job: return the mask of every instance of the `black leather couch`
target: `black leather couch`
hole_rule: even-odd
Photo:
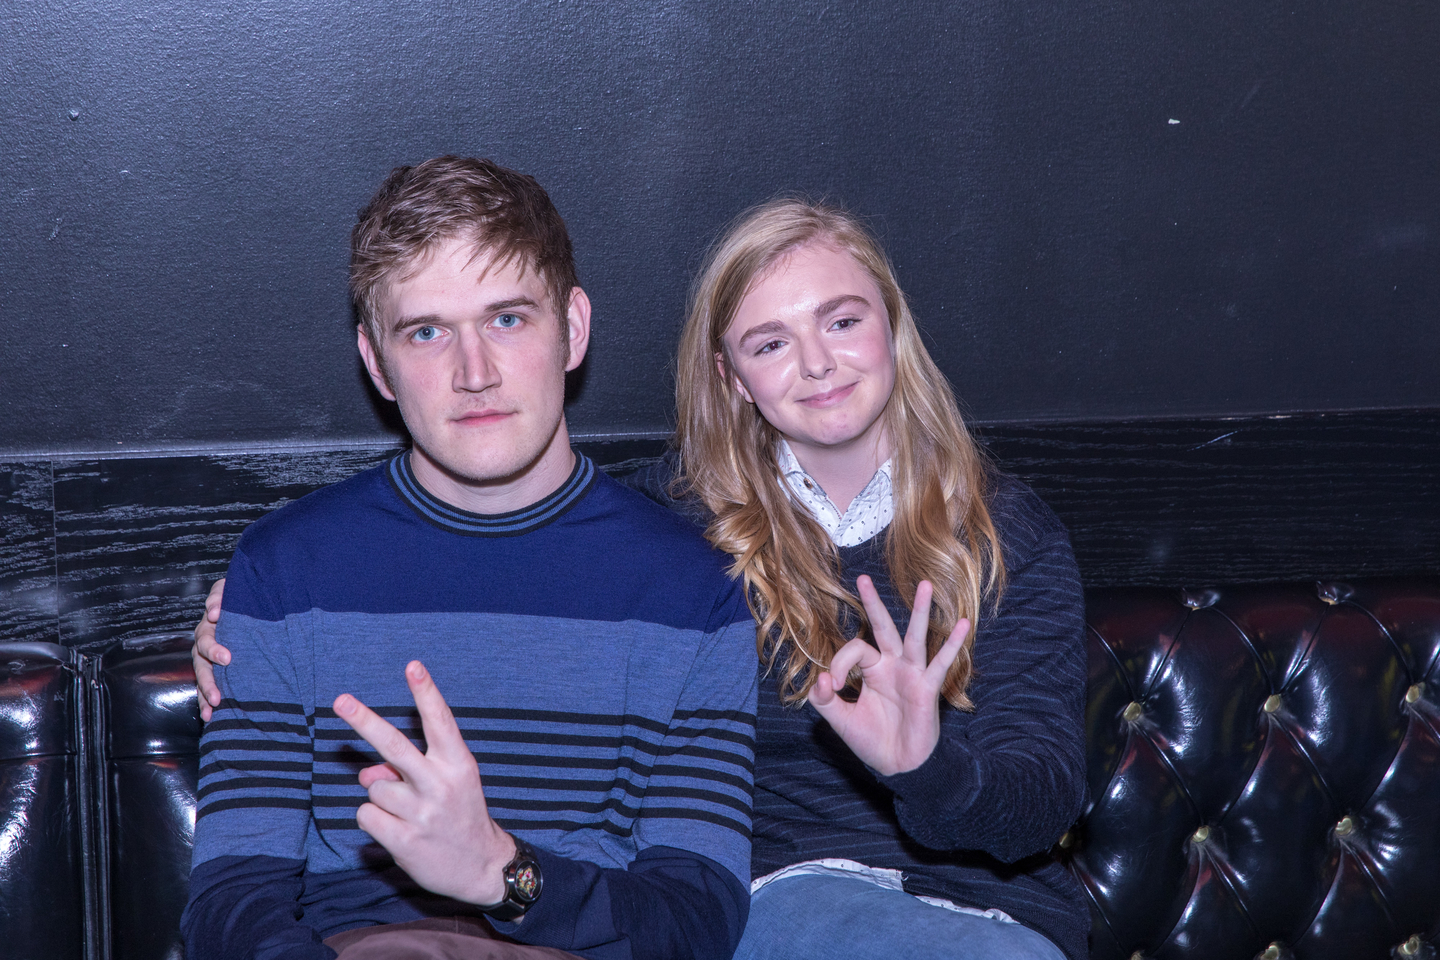
[[[1436,957],[1440,922],[1440,578],[1168,591],[1148,589],[1099,590],[1089,593],[1089,811],[1056,847],[1086,887],[1093,905],[1092,957],[1133,958],[1349,960]],[[0,644],[0,955],[19,960],[156,960],[181,956],[176,925],[185,899],[196,781],[198,733],[187,637],[171,634],[89,655],[49,644]]]

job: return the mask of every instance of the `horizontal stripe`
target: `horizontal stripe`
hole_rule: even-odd
[[[257,720],[248,716],[239,718],[220,716],[206,724],[206,732],[212,734],[231,731],[254,731],[260,733],[280,733],[308,739],[310,735],[310,728],[305,724],[295,724],[282,721]]]
[[[621,825],[604,819],[593,821],[569,820],[544,820],[498,815],[494,818],[506,830],[516,832],[556,830],[565,833],[597,829],[614,836],[628,838],[633,835],[633,826]],[[679,809],[648,811],[637,823],[651,820],[702,821],[733,832],[748,841],[751,835],[749,826],[741,821],[700,810]],[[315,823],[319,830],[360,832],[353,819],[317,819]]]
[[[305,773],[312,769],[310,762],[295,762],[275,760],[244,760],[236,758],[227,758],[223,759],[211,757],[199,767],[199,774],[202,779],[220,771],[269,772],[296,772]]]
[[[247,777],[214,781],[200,785],[197,792],[197,798],[202,799],[214,794],[228,791],[270,789],[283,790],[293,790],[309,794],[309,780],[289,780],[281,778],[259,778]]]
[[[311,809],[309,801],[270,796],[266,797],[236,798],[229,800],[212,800],[197,805],[197,817],[234,809],[270,809],[307,810]]]
[[[253,752],[268,751],[289,755],[298,754],[308,756],[310,752],[310,742],[308,738],[297,742],[281,741],[270,739],[242,740],[233,739],[219,740],[208,740],[203,744],[203,748],[209,756],[229,750]]]
[[[248,701],[239,701],[228,698],[223,698],[220,704],[215,711],[222,714],[228,711],[233,711],[247,714],[260,713],[275,713],[289,715],[306,716],[302,707],[293,703],[283,702],[254,700]]]

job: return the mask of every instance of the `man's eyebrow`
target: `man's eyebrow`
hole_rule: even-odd
[[[770,335],[781,332],[787,329],[785,324],[777,320],[771,320],[756,325],[747,330],[740,338],[737,345],[743,347],[753,339]]]
[[[523,296],[495,302],[486,305],[482,312],[486,314],[492,314],[507,310],[521,307],[540,308],[540,304],[532,298]],[[400,318],[394,325],[392,331],[398,332],[412,327],[444,323],[443,317],[434,313]]]

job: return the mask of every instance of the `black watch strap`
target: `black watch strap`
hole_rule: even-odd
[[[543,886],[543,878],[540,866],[533,849],[525,841],[511,835],[516,847],[515,857],[502,869],[506,895],[498,904],[480,908],[486,915],[498,921],[513,921],[519,919],[539,899]]]

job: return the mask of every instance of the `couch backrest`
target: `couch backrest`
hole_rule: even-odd
[[[1440,647],[1440,583],[1394,580],[1374,583],[1243,587],[1187,592],[1130,590],[1093,592],[1088,598],[1089,649],[1088,760],[1090,808],[1066,840],[1073,866],[1093,903],[1092,957],[1281,958],[1352,960],[1432,953],[1440,923],[1440,713],[1436,700]]]
[[[1250,586],[1198,591],[1106,590],[1089,593],[1089,809],[1059,846],[1093,904],[1092,957],[1099,960],[1136,958],[1350,960],[1374,957],[1435,957],[1440,918],[1440,578],[1343,584]],[[0,810],[6,829],[0,840],[0,954],[20,960],[166,960],[182,956],[177,926],[186,895],[200,732],[193,696],[187,637],[173,635],[91,656],[44,644],[0,644]]]

